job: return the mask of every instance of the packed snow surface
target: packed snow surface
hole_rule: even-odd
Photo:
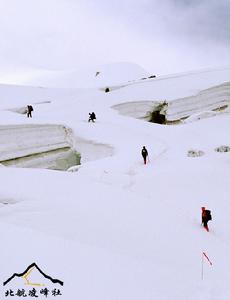
[[[3,282],[13,274],[23,272],[33,261],[46,273],[65,282],[60,299],[73,300],[77,299],[162,300],[230,300],[230,231],[229,214],[230,152],[216,152],[217,147],[230,146],[230,120],[228,112],[180,125],[163,126],[119,114],[112,106],[128,102],[171,100],[195,96],[201,111],[208,109],[199,102],[201,91],[230,81],[230,68],[220,70],[209,70],[123,83],[107,94],[101,88],[75,89],[42,88],[7,85],[0,86],[0,124],[8,127],[16,125],[31,126],[49,124],[59,124],[72,129],[76,149],[79,141],[81,155],[91,157],[73,172],[64,172],[36,169],[1,167],[0,209],[1,251],[1,277]],[[212,211],[213,220],[209,222],[210,232],[206,232],[201,225],[201,209],[203,205]],[[33,119],[28,119],[18,109],[28,104],[34,105]],[[144,144],[149,152],[149,161],[144,165],[140,152]],[[187,156],[189,150],[202,151],[205,155],[192,157]],[[88,112],[96,112],[97,119],[95,123],[88,122]],[[102,155],[94,159],[95,144],[98,151]],[[2,299],[7,286],[1,286]],[[10,132],[5,138],[7,144],[10,140]],[[203,256],[204,251],[213,265]],[[13,139],[10,150],[15,147]],[[202,275],[202,256],[203,260],[203,280]]]

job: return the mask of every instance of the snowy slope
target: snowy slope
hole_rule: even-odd
[[[101,87],[121,84],[126,83],[130,81],[140,80],[141,78],[145,78],[151,75],[141,67],[137,64],[124,62],[110,64],[94,66],[89,68],[82,68],[72,70],[62,71],[35,69],[24,70],[20,73],[15,75],[15,73],[7,75],[6,77],[0,75],[0,80],[2,83],[27,85],[47,87],[56,88],[92,88]]]
[[[3,248],[1,255],[1,277],[5,280],[15,272],[23,272],[34,260],[43,269],[64,281],[63,294],[59,299],[108,299],[211,300],[228,300],[230,296],[229,280],[230,272],[230,236],[229,215],[230,205],[228,200],[230,171],[230,153],[217,153],[214,148],[223,145],[230,145],[229,135],[230,121],[228,113],[194,122],[177,126],[164,126],[146,122],[130,117],[121,115],[111,107],[120,103],[132,102],[170,100],[195,96],[199,104],[200,91],[229,81],[230,69],[177,75],[136,82],[108,93],[95,89],[44,89],[43,99],[36,88],[7,86],[8,100],[1,107],[1,124],[61,124],[71,128],[75,136],[76,148],[79,141],[85,140],[81,145],[81,154],[93,155],[94,149],[93,145],[100,145],[97,151],[103,153],[99,160],[83,163],[77,172],[60,172],[40,169],[0,168],[1,185],[0,192],[0,217]],[[27,119],[25,115],[6,110],[39,100],[47,101],[50,97],[51,102],[35,106],[33,121]],[[210,233],[205,232],[200,224],[200,206],[206,206],[212,210],[213,220],[210,224]],[[150,153],[148,165],[143,165],[140,151],[144,144]],[[204,261],[204,277],[201,281],[201,260],[203,250],[209,257],[213,266]],[[205,153],[202,157],[188,157],[187,153],[190,149],[201,150]],[[96,123],[87,123],[88,115],[93,110],[97,116]],[[19,88],[25,96],[28,88],[28,99],[19,101],[17,94]],[[4,99],[5,86],[0,91]],[[3,285],[0,294],[6,290]]]

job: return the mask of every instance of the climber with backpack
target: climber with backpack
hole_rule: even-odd
[[[141,151],[142,156],[144,161],[144,164],[146,164],[148,155],[148,152],[146,148],[145,147],[144,145]]]
[[[91,113],[89,113],[89,117],[88,122],[93,121],[91,122],[95,122],[96,118],[96,114],[93,112]]]
[[[200,208],[202,209],[202,224],[207,231],[209,231],[208,225],[208,221],[212,220],[211,211],[206,209],[205,207]]]
[[[29,117],[33,118],[32,117],[33,106],[31,105],[27,105],[27,110],[26,111],[28,119]]]

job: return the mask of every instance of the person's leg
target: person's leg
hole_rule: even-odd
[[[205,219],[203,222],[204,228],[208,231],[209,231],[208,224],[206,223],[208,223]]]

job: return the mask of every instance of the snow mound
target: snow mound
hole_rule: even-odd
[[[188,157],[200,157],[204,155],[204,152],[200,150],[189,150],[187,154]]]
[[[18,202],[20,202],[15,199],[16,198],[2,197],[0,195],[0,203],[4,205],[10,204],[14,204]]]
[[[216,148],[215,151],[218,152],[230,152],[230,147],[229,146],[225,146],[223,145],[221,146]]]
[[[79,165],[75,165],[77,166],[73,166],[67,169],[67,172],[75,172],[79,171],[79,170],[81,166]]]

